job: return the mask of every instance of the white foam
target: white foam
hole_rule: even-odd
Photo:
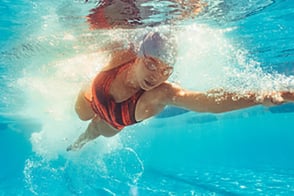
[[[36,119],[43,123],[42,130],[32,134],[31,141],[33,146],[33,150],[39,154],[54,157],[60,152],[64,151],[67,145],[75,138],[83,131],[85,130],[87,123],[80,121],[73,110],[77,94],[83,83],[90,80],[92,78],[105,62],[106,57],[100,54],[88,54],[86,55],[79,55],[75,57],[61,61],[53,62],[49,65],[42,65],[42,67],[39,71],[33,70],[34,74],[30,74],[19,79],[18,82],[19,87],[25,90],[26,96],[26,106],[21,113],[26,117]]]
[[[200,90],[206,90],[216,86],[216,84],[224,79],[225,72],[224,67],[228,66],[228,62],[230,59],[230,53],[233,49],[229,42],[225,38],[224,34],[224,30],[213,29],[213,28],[203,25],[186,25],[178,35],[179,52],[178,56],[178,60],[175,68],[177,80],[185,87]]]
[[[257,60],[250,58],[245,48],[237,48],[226,36],[226,32],[235,30],[233,28],[221,29],[217,29],[204,25],[191,24],[183,27],[183,28],[178,35],[179,53],[177,63],[175,67],[175,72],[174,80],[178,82],[183,86],[190,89],[204,91],[216,88],[222,88],[227,90],[239,92],[248,91],[263,91],[286,90],[294,89],[294,77],[291,77],[276,73],[268,73],[263,70]]]

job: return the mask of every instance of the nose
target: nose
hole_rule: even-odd
[[[156,83],[162,80],[163,78],[163,76],[161,72],[157,70],[158,71],[155,71],[149,72],[148,79],[150,82],[155,83]]]
[[[159,78],[154,75],[156,74],[153,74],[150,78],[151,82],[156,82],[158,79]]]

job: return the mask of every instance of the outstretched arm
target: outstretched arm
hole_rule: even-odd
[[[231,92],[226,92],[222,90],[214,90],[206,92],[205,93],[201,92],[189,91],[175,85],[166,83],[165,86],[165,92],[168,93],[166,100],[165,105],[172,105],[185,108],[193,111],[200,112],[205,112],[218,113],[231,111],[246,108],[257,105],[261,104],[267,106],[279,104],[286,102],[294,102],[294,92],[277,92],[263,95],[259,95],[255,93],[250,92],[242,94],[239,94]]]
[[[92,140],[93,140],[101,135],[105,137],[110,137],[116,135],[119,131],[109,125],[104,121],[97,116],[92,119],[84,133],[82,133],[76,141],[72,144],[68,146],[66,150],[69,151],[76,151],[80,149],[87,143]]]

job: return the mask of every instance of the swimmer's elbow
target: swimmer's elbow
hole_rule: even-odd
[[[165,93],[166,101],[167,105],[177,105],[181,103],[182,98],[186,96],[186,91],[184,90],[179,86],[171,83],[172,84],[168,84],[165,89]]]

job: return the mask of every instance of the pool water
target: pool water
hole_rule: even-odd
[[[0,169],[0,195],[294,195],[294,104],[287,104],[268,108],[261,106],[221,114],[197,113],[169,107],[157,116],[136,125],[127,128],[115,137],[109,138],[99,138],[88,144],[78,152],[66,152],[66,148],[87,127],[87,122],[81,122],[75,114],[73,107],[77,92],[85,81],[89,81],[107,60],[108,56],[104,52],[97,54],[97,48],[109,40],[138,39],[139,35],[152,29],[163,31],[170,30],[175,33],[179,41],[177,62],[171,81],[193,90],[207,90],[221,87],[225,89],[241,92],[248,90],[262,91],[294,89],[294,41],[294,3],[289,0],[240,1],[236,2],[224,0],[206,1],[207,6],[197,17],[178,21],[170,28],[169,21],[181,11],[169,13],[167,17],[168,2],[142,2],[141,6],[150,11],[144,20],[145,24],[152,27],[123,28],[108,30],[90,30],[85,17],[99,1],[46,1],[9,0],[0,2],[1,16],[0,20],[1,46],[0,68],[1,72],[0,103]]]

